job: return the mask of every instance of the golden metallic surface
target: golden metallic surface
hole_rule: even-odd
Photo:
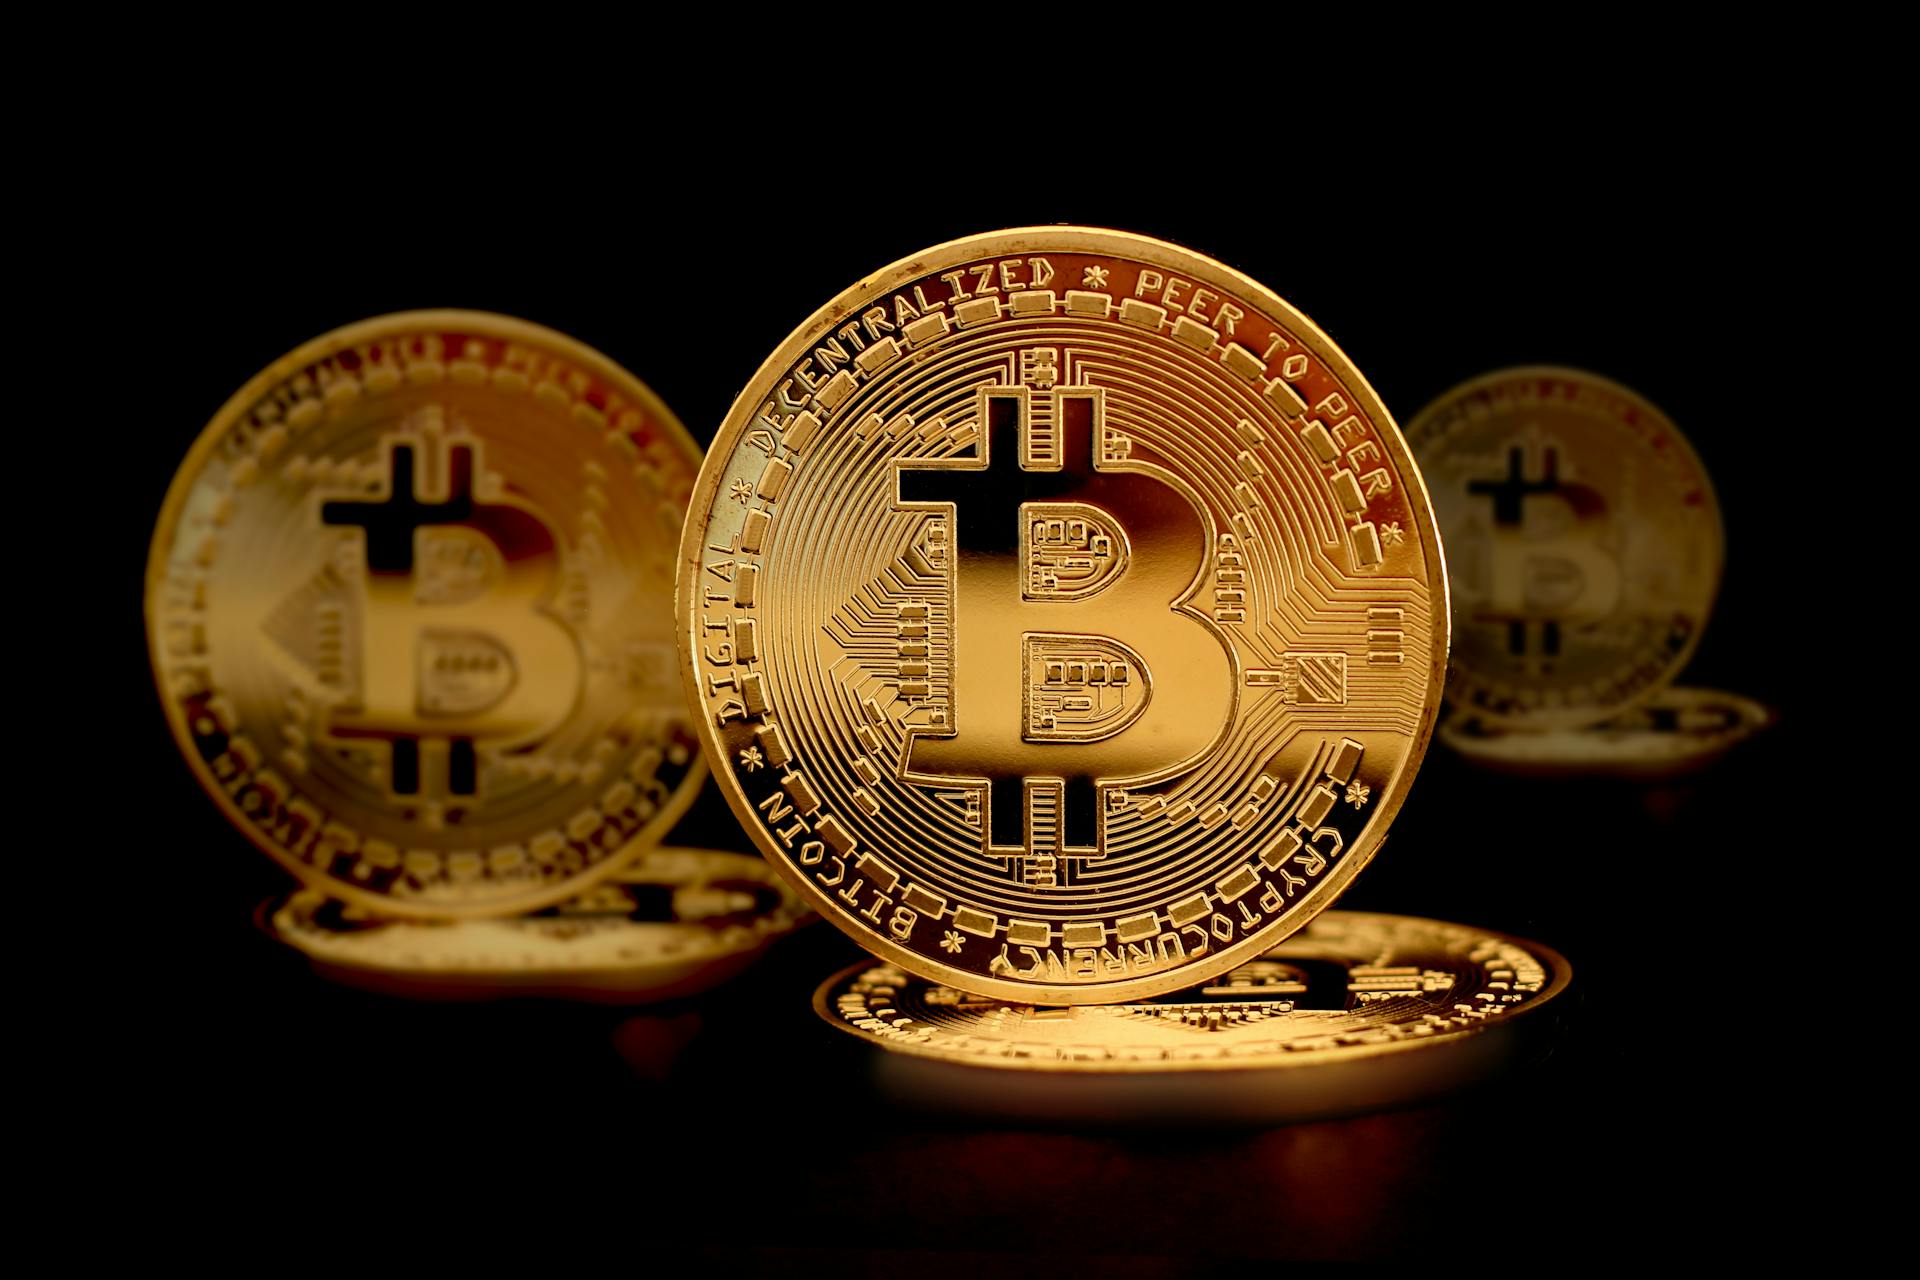
[[[1421,410],[1406,431],[1431,491],[1447,551],[1454,616],[1453,667],[1446,690],[1450,703],[1485,724],[1516,728],[1574,727],[1603,721],[1659,690],[1687,663],[1703,630],[1719,583],[1724,547],[1718,500],[1697,455],[1664,413],[1628,388],[1580,370],[1541,366],[1497,371],[1456,387]]]
[[[1069,1118],[1148,1114],[1284,1120],[1397,1105],[1443,1092],[1506,1065],[1514,1056],[1512,1025],[1548,1004],[1569,983],[1570,967],[1557,953],[1536,943],[1466,927],[1409,917],[1331,910],[1258,959],[1204,985],[1156,999],[1093,1007],[1051,1008],[997,1001],[912,977],[883,962],[854,967],[827,981],[815,995],[816,1012],[833,1025],[888,1050],[876,1064],[882,1085],[899,1094],[962,1109]]]
[[[1668,687],[1601,725],[1541,731],[1509,731],[1485,725],[1470,717],[1445,720],[1437,733],[1442,742],[1476,764],[1497,772],[1546,777],[1596,776],[1655,781],[1685,775],[1709,765],[1774,722],[1774,712],[1753,699],[1716,690]]]
[[[683,539],[677,598],[684,677],[722,790],[762,850],[826,918],[902,969],[1002,998],[1071,1005],[1134,998],[1179,988],[1257,955],[1323,909],[1374,854],[1423,754],[1438,706],[1447,635],[1445,576],[1424,489],[1396,426],[1364,379],[1326,335],[1266,288],[1214,260],[1154,239],[1092,228],[1050,227],[994,232],[938,246],[882,270],[834,299],[779,347],[737,400],[700,473]]]
[[[691,802],[705,774],[676,683],[669,611],[673,549],[699,454],[683,427],[641,382],[590,348],[537,325],[481,312],[425,311],[379,317],[332,332],[283,357],[244,386],[205,427],[168,492],[150,550],[145,607],[153,667],[171,730],[200,781],[236,827],[316,890],[392,916],[466,917],[533,910],[576,894],[662,834]]]
[[[732,977],[757,959],[770,943],[810,917],[803,903],[757,856],[656,846],[578,897],[533,916],[461,921],[400,921],[379,918],[308,889],[262,909],[269,933],[307,955],[318,972],[346,985],[417,998],[462,1000],[534,995],[634,1004],[693,994]]]

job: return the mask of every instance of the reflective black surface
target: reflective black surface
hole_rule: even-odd
[[[400,181],[385,199],[232,201],[212,182],[122,243],[145,378],[117,444],[123,490],[102,555],[116,610],[102,625],[101,693],[122,710],[119,745],[142,835],[124,892],[139,932],[108,988],[108,1063],[142,1168],[193,1157],[199,1201],[238,1221],[351,1221],[388,1202],[431,1235],[485,1235],[494,1215],[631,1241],[633,1257],[670,1245],[773,1266],[992,1266],[1023,1254],[1341,1258],[1633,1258],[1667,1230],[1697,1242],[1745,1234],[1798,1192],[1786,1170],[1824,1106],[1796,1084],[1798,1043],[1780,943],[1845,886],[1779,876],[1805,784],[1815,692],[1787,652],[1795,576],[1816,560],[1803,522],[1778,500],[1805,467],[1778,373],[1802,326],[1765,308],[1804,281],[1787,260],[1760,276],[1724,233],[1754,206],[1684,155],[1609,154],[1604,183],[1541,160],[1494,171],[1461,139],[1452,155],[1333,192],[1186,194],[1115,168],[1102,179],[1019,187],[946,178],[913,200],[721,184],[666,168],[641,198],[600,201],[493,182],[484,201]],[[1706,773],[1673,788],[1518,780],[1477,773],[1436,746],[1382,852],[1340,905],[1458,920],[1547,942],[1575,965],[1563,1043],[1546,1063],[1489,1091],[1419,1110],[1254,1133],[1019,1132],[824,1102],[861,1074],[866,1050],[813,1017],[811,989],[858,953],[826,925],[789,940],[746,979],[695,1002],[636,1012],[540,1004],[424,1008],[329,987],[253,928],[250,912],[285,886],[283,873],[226,827],[176,758],[145,668],[139,608],[145,546],[168,478],[208,416],[265,363],[326,328],[392,309],[459,305],[521,314],[590,342],[652,384],[704,444],[763,356],[816,307],[867,270],[957,234],[1045,220],[1110,224],[1190,244],[1264,281],[1330,332],[1403,420],[1462,378],[1514,363],[1573,363],[1628,384],[1665,408],[1695,444],[1720,489],[1729,549],[1721,600],[1684,682],[1734,689],[1780,709],[1778,725]],[[709,791],[673,842],[740,848],[735,820]]]

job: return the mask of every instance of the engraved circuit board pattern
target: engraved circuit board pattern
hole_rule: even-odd
[[[1456,387],[1423,409],[1409,428],[1445,539],[1454,611],[1453,669],[1446,696],[1464,714],[1506,728],[1573,728],[1602,721],[1660,690],[1682,669],[1698,643],[1718,588],[1724,545],[1717,500],[1701,461],[1664,412],[1625,387],[1578,369],[1531,367],[1498,371]]]
[[[685,671],[724,790],[758,842],[828,916],[885,957],[999,994],[1045,989],[1049,1001],[1085,1002],[1180,986],[1191,970],[1220,971],[1310,918],[1372,853],[1429,735],[1446,641],[1444,582],[1423,491],[1395,426],[1336,348],[1276,297],[1198,255],[1121,233],[1047,228],[943,245],[854,289],[788,341],[741,398],[708,458],[683,540],[679,598]]]
[[[692,440],[656,397],[617,365],[558,334],[508,318],[461,311],[384,316],[328,335],[283,358],[236,395],[202,434],[168,494],[149,562],[147,608],[153,663],[171,727],[204,787],[253,841],[321,891],[392,914],[459,917],[534,909],[573,894],[660,834],[691,800],[705,772],[674,674],[674,641],[666,615],[681,517],[698,463]]]
[[[831,1024],[896,1052],[974,1065],[1024,1070],[1118,1073],[1272,1067],[1315,1067],[1380,1053],[1437,1049],[1541,1008],[1567,985],[1572,972],[1562,957],[1537,943],[1430,920],[1334,910],[1324,913],[1290,940],[1212,982],[1145,1002],[1054,1009],[999,1001],[922,980],[884,963],[856,966],[827,981],[815,996],[816,1011]]]

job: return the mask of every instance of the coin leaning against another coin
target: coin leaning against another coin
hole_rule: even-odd
[[[1326,906],[1374,854],[1426,747],[1438,706],[1449,622],[1438,535],[1405,441],[1365,380],[1328,337],[1269,290],[1220,263],[1175,245],[1116,231],[1052,226],[985,234],[937,246],[878,272],[828,304],[780,345],[735,403],[702,469],[682,541],[677,593],[682,670],[721,789],[762,851],[828,920],[903,969],[999,997],[1069,1004],[1122,1000],[1175,989],[1254,957]]]
[[[197,779],[237,828],[316,890],[392,916],[468,917],[529,911],[576,894],[661,835],[691,802],[705,774],[677,683],[669,617],[673,552],[699,452],[671,412],[636,378],[586,346],[534,324],[480,312],[428,311],[383,316],[331,332],[276,361],[227,402],[199,436],[166,496],[150,552],[145,596],[150,652],[168,722]]]
[[[624,1003],[645,1002],[695,994],[737,974],[810,915],[795,893],[756,856],[703,850],[655,847],[581,896],[537,915],[483,920],[418,922],[377,919],[307,889],[262,909],[263,924],[274,937],[306,954],[318,971],[343,984],[418,998],[461,1000],[536,995]]]
[[[873,963],[849,968],[819,987],[813,1003],[823,1020],[886,1051],[873,1064],[880,1086],[905,1099],[940,1108],[1056,1119],[1140,1118],[1290,1121],[1412,1103],[1491,1076],[1526,1055],[1515,1029],[1566,989],[1572,969],[1558,953],[1537,943],[1467,927],[1409,917],[1331,910],[1259,958],[1197,988],[1147,1001],[1061,1009],[998,1001],[912,977],[892,965]]]
[[[1665,687],[1684,666],[1705,627],[1719,582],[1724,543],[1717,499],[1699,458],[1665,413],[1628,388],[1581,370],[1540,366],[1497,371],[1456,387],[1422,409],[1406,430],[1430,489],[1447,550],[1455,636],[1447,698],[1458,710],[1487,724],[1514,729],[1572,728],[1608,719]]]

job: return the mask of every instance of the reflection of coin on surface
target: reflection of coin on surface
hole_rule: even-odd
[[[682,1011],[640,1014],[628,1018],[615,1028],[612,1038],[615,1050],[638,1080],[657,1084],[669,1081],[690,1047],[702,1031],[705,1019],[700,1009],[680,1007]]]
[[[639,1003],[695,994],[747,969],[774,941],[808,918],[800,899],[757,856],[663,847],[650,851],[614,878],[557,907],[527,916],[458,922],[386,921],[308,890],[262,908],[263,923],[272,935],[306,954],[317,972],[343,984],[414,998],[465,1000],[525,996],[545,996],[616,1003]]]
[[[1529,1056],[1549,1020],[1530,1017],[1566,987],[1571,970],[1562,956],[1536,943],[1432,920],[1334,910],[1256,960],[1198,988],[1129,1004],[1048,1008],[997,1001],[926,982],[878,962],[842,972],[817,990],[815,1009],[827,1021],[888,1051],[872,1063],[878,1087],[903,1101],[938,1109],[1038,1120],[1244,1121],[1285,1122],[1408,1105],[1497,1075]]]
[[[1494,771],[1541,777],[1595,776],[1651,781],[1680,777],[1709,766],[1774,722],[1775,714],[1753,699],[1714,690],[1669,687],[1619,716],[1601,724],[1574,729],[1506,732],[1466,716],[1440,725],[1438,739],[1474,764]]]

